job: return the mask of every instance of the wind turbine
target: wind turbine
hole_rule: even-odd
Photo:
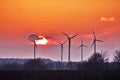
[[[28,39],[34,43],[34,61],[36,58],[36,48],[37,46],[35,41],[40,39],[38,35],[36,34],[30,34],[28,37]]]
[[[96,42],[104,42],[101,40],[97,39],[95,34],[93,30],[92,33],[93,31],[94,40],[93,38],[93,42],[91,46],[91,47],[94,46],[94,54],[96,54]]]
[[[68,41],[64,41],[63,43],[56,41],[59,45],[60,43],[61,49],[61,62],[63,62],[63,48],[64,44]]]
[[[78,34],[74,35],[71,37],[65,33],[63,31],[63,34],[67,37],[68,41],[68,62],[70,62],[70,55],[71,43],[71,39],[75,38]]]
[[[83,49],[84,47],[89,48],[87,46],[83,44],[83,41],[81,37],[81,45],[77,48],[81,48],[81,62],[83,62]]]

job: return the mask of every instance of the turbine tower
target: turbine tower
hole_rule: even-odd
[[[94,54],[96,54],[96,42],[104,42],[101,40],[97,39],[95,34],[93,30],[92,33],[93,31],[94,40],[93,38],[93,42],[91,46],[91,47],[94,46]]]
[[[84,47],[89,48],[87,46],[83,44],[83,41],[81,37],[81,45],[77,48],[81,48],[81,62],[83,62],[83,49]]]
[[[35,41],[40,39],[38,35],[36,34],[30,34],[28,37],[28,39],[34,43],[34,61],[36,58],[36,48],[37,46]]]
[[[63,34],[67,37],[68,41],[68,62],[70,62],[70,56],[71,44],[71,39],[75,38],[78,34],[75,35],[71,37],[65,33],[63,31]]]
[[[63,62],[63,48],[64,44],[68,41],[64,41],[63,43],[56,41],[59,45],[60,43],[61,49],[61,62]]]

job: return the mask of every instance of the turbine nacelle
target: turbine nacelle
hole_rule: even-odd
[[[63,45],[68,41],[64,41],[63,43],[56,41],[59,45],[60,43],[61,49],[61,63],[63,60]]]
[[[96,42],[104,42],[101,40],[97,39],[94,31],[92,31],[94,37],[93,42],[91,46],[92,48],[94,45],[94,55],[96,52]]]
[[[94,39],[92,44],[91,47],[95,44],[97,43],[95,42],[104,42],[104,41],[96,39]]]
[[[35,41],[40,39],[38,35],[36,34],[30,34],[28,37],[29,40],[33,42],[35,42]]]
[[[78,34],[74,35],[71,37],[67,34],[63,32],[63,34],[67,37],[68,41],[68,62],[70,62],[70,55],[71,43],[71,39],[75,38]]]
[[[68,41],[65,41],[62,43],[58,41],[55,42],[59,43],[58,44],[63,45]]]
[[[76,34],[71,37],[67,34],[63,32],[62,33],[69,39],[71,39],[79,35],[80,34]]]
[[[81,44],[78,48],[84,47],[88,48],[88,46],[84,45],[82,38],[81,39]]]
[[[42,39],[40,38],[39,37],[37,34],[30,34],[28,37],[28,39],[34,43],[34,61],[36,58],[36,50],[37,46],[35,42],[37,40]]]
[[[81,63],[83,60],[83,47],[87,47],[88,48],[87,46],[83,44],[83,41],[81,37],[81,44],[78,48],[78,49],[81,48]]]

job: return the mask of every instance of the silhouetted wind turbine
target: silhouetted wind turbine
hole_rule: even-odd
[[[61,62],[63,62],[63,48],[64,44],[68,41],[63,42],[63,43],[56,41],[59,45],[60,43],[61,49]]]
[[[63,34],[67,37],[68,41],[68,62],[70,62],[70,55],[71,43],[71,39],[75,38],[78,34],[75,35],[71,37],[65,33],[63,31]]]
[[[81,62],[83,62],[83,47],[87,47],[88,48],[87,46],[83,44],[83,41],[81,37],[81,45],[77,48],[81,48]]]
[[[28,37],[28,39],[34,43],[34,61],[36,58],[36,48],[37,46],[35,41],[39,39],[40,39],[38,35],[36,34],[30,34]]]
[[[94,55],[96,52],[96,42],[99,41],[97,42],[102,42],[104,41],[100,40],[97,39],[95,34],[93,30],[92,33],[93,31],[93,35],[94,37],[93,42],[91,46],[91,48],[94,44]]]

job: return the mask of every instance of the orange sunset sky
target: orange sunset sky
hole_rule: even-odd
[[[76,37],[76,38],[72,40],[71,59],[72,60],[78,61],[80,57],[80,55],[79,50],[75,49],[79,46],[80,42],[80,37],[81,35],[83,39],[85,44],[89,46],[91,45],[93,37],[92,32],[92,30],[94,30],[98,39],[100,39],[104,41],[104,43],[98,43],[97,49],[100,53],[101,50],[106,51],[108,51],[107,55],[112,59],[111,55],[112,56],[115,50],[120,48],[120,0],[0,0],[0,57],[3,58],[33,58],[33,47],[30,42],[27,38],[30,33],[36,33],[40,35],[45,36],[48,40],[48,44],[43,46],[44,45],[38,45],[37,53],[37,57],[46,58],[48,58],[54,60],[60,60],[60,46],[53,41],[54,40],[61,41],[59,42],[64,42],[67,38],[61,33],[64,32],[70,35],[75,35],[73,34],[79,33],[80,35]],[[87,59],[93,52],[93,48],[88,48],[90,49],[85,49],[85,59]],[[67,60],[67,45],[66,43],[64,50],[64,60]]]

